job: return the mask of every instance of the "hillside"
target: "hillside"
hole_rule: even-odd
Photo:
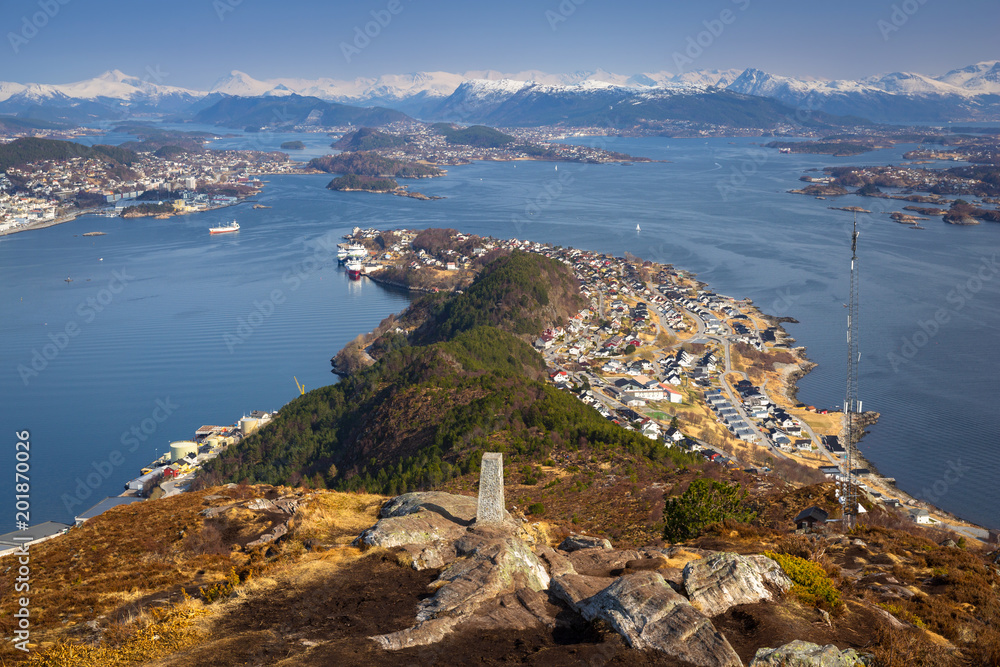
[[[66,129],[72,126],[63,123],[35,120],[10,116],[0,116],[0,131],[13,134],[15,133],[41,129]]]
[[[393,192],[400,186],[394,179],[352,174],[347,174],[336,178],[330,181],[326,187],[331,190],[341,191]]]
[[[0,145],[0,171],[5,171],[12,167],[44,160],[65,160],[75,157],[94,158],[116,164],[131,165],[138,157],[134,152],[116,147],[101,145],[91,147],[72,142],[37,138],[22,138],[9,143]]]
[[[281,97],[225,97],[214,104],[197,112],[194,116],[195,122],[241,128],[248,127],[278,127],[293,126],[303,122],[315,112],[321,125],[332,126],[349,124],[371,126],[379,126],[409,119],[407,115],[401,112],[381,107],[366,108],[324,101],[316,97],[290,95]]]
[[[333,156],[327,156],[310,160],[308,167],[329,173],[350,174],[361,176],[384,178],[418,178],[439,176],[445,173],[440,169],[430,165],[421,164],[384,157],[376,153],[368,151],[344,153]]]
[[[330,145],[334,148],[344,151],[368,151],[383,148],[389,148],[401,146],[406,143],[406,139],[402,137],[385,133],[373,128],[364,127],[356,131],[348,133]]]
[[[654,128],[667,121],[679,121],[749,128],[768,128],[780,123],[797,122],[794,109],[776,100],[717,89],[693,86],[649,89],[614,86],[557,86],[512,82],[474,81],[464,83],[435,110],[435,117],[507,127],[547,125],[581,126],[592,125],[619,128]],[[821,113],[801,120],[801,124],[836,124],[839,120]]]
[[[520,573],[506,584],[486,579],[491,588],[478,607],[456,617],[460,624],[428,644],[388,651],[371,638],[405,632],[438,589],[454,592],[447,579],[478,572],[421,564],[410,543],[393,547],[350,544],[394,508],[397,522],[423,521],[439,539],[483,540],[483,532],[465,526],[475,514],[475,487],[463,496],[435,493],[405,515],[406,499],[281,487],[231,485],[115,508],[54,540],[31,547],[32,597],[31,654],[18,652],[8,640],[0,644],[1,664],[70,667],[326,666],[511,664],[688,665],[651,647],[633,649],[608,621],[583,617],[568,587],[661,577],[660,591],[675,587],[688,594],[689,570],[714,558],[769,553],[793,573],[811,563],[820,567],[783,595],[768,591],[764,601],[745,602],[747,592],[719,589],[724,580],[712,580],[705,590],[723,594],[702,601],[728,601],[724,612],[706,611],[713,626],[741,660],[700,664],[749,664],[760,649],[804,641],[858,651],[871,667],[975,667],[997,665],[1000,658],[1000,602],[994,554],[938,543],[940,537],[919,527],[864,524],[849,533],[791,534],[786,520],[780,529],[732,524],[710,526],[695,540],[672,546],[572,535],[607,535],[610,529],[653,517],[663,502],[635,489],[657,490],[643,480],[616,484],[610,470],[586,465],[575,475],[564,465],[548,468],[530,486],[508,465],[505,486],[512,517],[522,525],[514,538],[531,547],[523,556],[541,563],[551,581],[546,591],[519,588]],[[541,518],[512,507],[554,484],[576,508],[572,520],[550,510]],[[769,495],[774,505],[798,506],[825,494],[823,489],[808,487]],[[16,600],[6,576],[0,604],[0,632],[11,637]],[[706,643],[661,636],[680,650],[720,647],[719,639]],[[823,591],[835,604],[813,598],[813,591]],[[455,564],[477,563],[475,551]],[[5,569],[17,563],[10,555],[0,561]],[[854,665],[849,662],[789,664]]]
[[[666,458],[645,437],[616,427],[576,399],[540,382],[545,366],[540,356],[517,335],[538,335],[549,318],[567,317],[582,305],[573,276],[563,264],[535,255],[516,253],[490,263],[464,294],[424,296],[398,320],[410,329],[409,337],[388,330],[368,347],[379,360],[335,385],[311,391],[286,406],[273,424],[206,468],[205,482],[248,480],[297,483],[304,479],[317,486],[396,493],[436,485],[477,469],[478,454],[488,445],[503,448],[527,461],[544,460],[559,442],[586,442],[596,450],[620,448],[635,455],[649,453],[657,462]]]
[[[539,254],[517,251],[492,257],[463,292],[428,294],[360,340],[370,362],[337,384],[308,392],[285,406],[271,423],[228,449],[196,479],[196,488],[175,496],[117,507],[48,542],[31,546],[31,655],[0,643],[0,664],[39,667],[112,667],[458,665],[478,664],[707,666],[976,667],[1000,665],[1000,551],[988,551],[956,535],[916,525],[872,501],[854,528],[841,524],[835,483],[796,485],[778,475],[724,468],[611,423],[571,394],[542,382],[546,365],[527,340],[585,305],[570,266]],[[483,452],[503,453],[503,520],[480,522],[476,495]],[[15,631],[13,576],[0,579],[0,632],[9,638]],[[464,242],[441,230],[424,230],[410,241],[420,251],[441,251]],[[813,532],[795,531],[792,518],[811,506],[831,516]],[[17,556],[7,556],[0,568],[15,568]]]
[[[476,125],[459,129],[447,123],[436,123],[431,128],[436,132],[444,136],[446,141],[450,144],[465,145],[482,148],[495,148],[507,145],[516,141],[515,137],[486,126]]]

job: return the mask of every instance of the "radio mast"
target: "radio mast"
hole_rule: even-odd
[[[843,510],[843,519],[845,527],[852,527],[858,513],[858,491],[854,474],[855,464],[855,446],[857,439],[856,432],[860,430],[859,417],[862,411],[862,404],[858,396],[858,369],[860,360],[859,339],[859,287],[860,281],[856,251],[859,233],[857,229],[857,216],[855,212],[851,243],[851,252],[850,291],[847,320],[847,378],[844,408],[846,427],[846,455],[837,494]]]

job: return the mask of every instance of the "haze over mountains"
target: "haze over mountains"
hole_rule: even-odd
[[[768,98],[789,106],[840,115],[860,116],[879,122],[994,120],[1000,118],[1000,61],[985,61],[935,77],[909,72],[894,72],[856,80],[810,81],[768,73],[757,69],[699,70],[678,75],[664,71],[625,76],[601,70],[554,74],[534,70],[512,73],[485,70],[461,72],[419,72],[349,80],[280,78],[262,81],[236,70],[219,79],[208,92],[162,84],[168,75],[153,71],[140,78],[112,70],[90,80],[66,84],[0,82],[0,112],[36,118],[74,117],[101,119],[139,113],[195,113],[229,97],[286,97],[295,95],[344,104],[389,107],[419,118],[461,120],[515,125],[530,122],[586,121],[587,113],[559,114],[557,110],[571,99],[647,106],[677,95],[718,95],[720,91],[746,96]],[[734,98],[721,95],[720,100],[730,105]],[[539,104],[553,113],[538,113]],[[525,104],[536,112],[524,112]]]

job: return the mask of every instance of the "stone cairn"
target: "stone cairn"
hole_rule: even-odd
[[[476,523],[480,525],[502,523],[505,516],[505,502],[502,453],[486,453],[482,456]]]

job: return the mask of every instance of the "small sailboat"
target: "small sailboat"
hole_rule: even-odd
[[[640,225],[637,223],[636,227],[636,231],[638,232],[641,231]]]
[[[555,165],[555,166],[554,170],[557,171],[558,171],[558,165]]]

